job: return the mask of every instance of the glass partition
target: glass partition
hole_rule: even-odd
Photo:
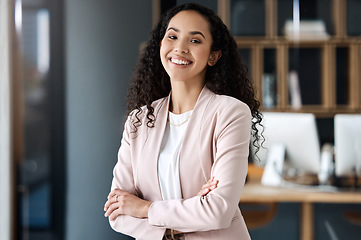
[[[349,64],[349,48],[345,47],[337,47],[336,50],[336,104],[339,105],[345,105],[349,103],[348,96],[349,98],[349,78],[348,74]]]
[[[265,36],[265,5],[264,0],[231,0],[231,30],[234,36]]]
[[[277,98],[278,92],[277,94],[277,89],[278,83],[277,85],[276,58],[276,49],[271,48],[268,48],[264,49],[264,61],[263,65],[264,72],[262,78],[262,104],[265,109],[270,109],[276,107],[278,99]]]
[[[193,1],[185,0],[177,0],[177,5],[178,5],[191,2],[194,3],[200,4],[211,9],[216,13],[217,13],[217,10],[218,0],[191,0]]]
[[[17,231],[18,239],[50,240],[57,239],[62,239],[64,232],[64,207],[65,193],[64,170],[65,166],[64,135],[63,82],[61,67],[62,53],[61,16],[61,0],[50,3],[44,0],[23,0],[18,2],[17,18],[21,20],[19,26],[21,45],[22,79],[22,92],[23,100],[22,104],[23,114],[23,137],[24,154],[17,167],[17,208]],[[54,70],[56,67],[56,75]]]
[[[321,71],[322,67],[321,62],[321,48],[289,48],[289,70],[288,75],[289,97],[289,102],[291,106],[295,108],[299,108],[303,105],[321,105]]]
[[[241,58],[242,63],[247,66],[249,73],[251,72],[251,49],[249,48],[238,48],[238,52]]]
[[[360,36],[361,34],[361,24],[360,26],[361,20],[361,13],[360,15],[361,7],[361,1],[357,0],[348,0],[346,1],[347,5],[346,7],[347,11],[346,18],[347,31],[347,35],[352,36]]]

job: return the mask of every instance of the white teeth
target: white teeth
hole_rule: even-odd
[[[175,59],[171,58],[171,61],[176,64],[181,65],[189,65],[190,63],[191,62],[183,61],[185,60]]]

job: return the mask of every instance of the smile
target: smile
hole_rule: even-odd
[[[171,62],[176,64],[179,65],[189,65],[193,62],[187,60],[183,60],[175,58],[170,58],[170,60]]]

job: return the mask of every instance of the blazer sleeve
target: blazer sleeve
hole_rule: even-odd
[[[196,196],[188,199],[163,201],[157,201],[152,204],[149,210],[148,217],[151,225],[169,228],[184,232],[204,231],[215,230],[229,227],[233,218],[238,210],[238,204],[245,181],[248,168],[248,162],[249,144],[251,129],[251,114],[249,108],[243,103],[240,102],[226,107],[225,111],[221,113],[215,130],[216,134],[216,152],[213,163],[211,175],[215,177],[219,182],[218,187],[203,197]]]
[[[111,190],[118,188],[126,191],[133,194],[137,195],[136,193],[134,181],[131,149],[130,134],[130,118],[128,118],[125,124],[122,141],[118,153],[118,159],[117,163],[114,168],[113,173],[113,178],[111,188]],[[162,238],[166,229],[157,227],[150,225],[147,218],[141,219],[125,215],[120,215],[113,221],[109,221],[111,227],[116,231],[133,237],[137,239],[162,239]]]

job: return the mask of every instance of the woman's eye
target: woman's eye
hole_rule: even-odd
[[[197,39],[194,39],[190,41],[193,43],[197,43],[198,44],[202,42]]]
[[[174,39],[172,40],[177,39],[177,37],[172,35],[171,36],[170,34],[169,39]]]

